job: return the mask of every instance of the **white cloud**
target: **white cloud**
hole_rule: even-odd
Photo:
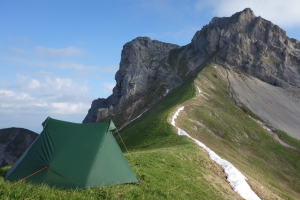
[[[116,84],[117,83],[105,82],[107,83],[103,83],[104,89],[106,94],[107,93],[108,95],[112,94],[112,91]]]
[[[92,99],[84,97],[78,96],[65,96],[58,94],[55,96],[37,96],[29,94],[22,92],[19,93],[11,90],[4,90],[0,89],[0,128],[15,127],[21,127],[26,128],[39,133],[42,130],[40,124],[45,120],[47,116],[61,120],[73,122],[81,123],[90,106]]]
[[[79,70],[84,71],[82,70],[95,71],[103,71],[107,72],[112,71],[116,72],[115,65],[107,67],[91,66],[89,66],[82,64],[70,61],[56,61],[42,60],[30,57],[24,58],[12,56],[1,56],[0,54],[0,60],[3,60],[8,62],[17,64],[23,66],[37,67],[48,68],[68,69],[73,70]]]
[[[89,104],[85,104],[80,102],[81,103],[53,103],[50,105],[54,108],[53,111],[54,113],[61,114],[76,114],[80,113],[84,114],[87,113],[87,112],[90,107],[90,105]]]
[[[70,46],[66,48],[57,49],[53,48],[47,48],[40,46],[36,46],[34,50],[38,55],[54,57],[65,57],[76,56],[80,56],[85,52],[82,49]]]
[[[51,77],[46,76],[39,79],[19,75],[14,83],[1,90],[0,88],[0,113],[5,114],[15,114],[15,115],[27,113],[31,115],[35,115],[38,113],[47,113],[47,115],[60,114],[60,115],[75,114],[81,114],[82,116],[86,113],[90,106],[92,99],[86,96],[89,89],[86,85],[82,85],[73,81],[71,78]]]
[[[229,16],[246,8],[251,8],[254,12],[256,16],[260,16],[270,21],[283,27],[300,26],[300,14],[299,9],[300,5],[300,1],[296,0],[290,0],[286,1],[278,0],[250,0],[246,1],[240,0],[218,0],[202,1],[203,0],[196,2],[196,8],[199,12],[209,8],[212,9],[212,14],[220,17]]]
[[[86,52],[82,49],[71,46],[64,48],[49,48],[41,46],[35,46],[34,48],[27,50],[29,49],[25,49],[18,47],[12,47],[11,50],[16,53],[29,55],[37,57],[48,58],[61,58],[68,57],[81,56]]]
[[[38,105],[38,106],[45,105],[45,103],[42,99],[38,99],[23,92],[19,93],[9,90],[0,90],[0,106],[1,112],[5,111],[6,113],[13,112],[21,108],[30,107]]]
[[[104,83],[104,85],[108,90],[113,91],[111,90],[115,87],[116,83]]]
[[[35,78],[32,78],[21,75],[17,75],[17,81],[9,88],[13,88],[16,90],[31,94],[39,95],[48,94],[54,94],[75,95],[84,95],[88,92],[89,88],[85,85],[82,85],[78,83],[76,83],[70,78],[54,77],[50,77],[46,76],[39,80]]]

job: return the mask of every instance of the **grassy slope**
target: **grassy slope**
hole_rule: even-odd
[[[249,178],[249,182],[257,193],[262,197],[269,198],[277,198],[270,193],[286,199],[300,199],[300,142],[279,131],[281,138],[286,142],[295,147],[298,147],[298,150],[289,149],[281,145],[269,135],[270,134],[257,123],[249,117],[240,109],[235,106],[233,101],[230,97],[227,87],[226,79],[221,76],[214,68],[208,67],[200,73],[198,77],[195,81],[196,85],[202,90],[208,99],[198,94],[196,98],[185,103],[185,108],[178,121],[180,127],[205,144],[222,157],[226,159],[236,166],[241,172]]]
[[[170,114],[178,104],[182,103],[195,96],[195,92],[192,79],[170,93],[155,106],[140,118],[133,122],[121,131],[122,137],[131,154],[124,153],[140,181],[140,185],[132,185],[130,184],[105,187],[91,188],[84,190],[74,190],[69,191],[23,183],[20,183],[7,190],[0,190],[0,199],[221,199],[241,199],[238,195],[233,192],[225,180],[225,176],[221,168],[208,158],[207,154],[203,150],[192,143],[185,137],[176,135],[172,126],[166,121]],[[4,188],[12,184],[2,180],[7,169],[1,169],[0,184],[0,188]]]
[[[140,185],[123,185],[94,188],[89,188],[85,190],[66,191],[42,186],[34,186],[29,184],[21,183],[7,190],[0,192],[0,199],[241,199],[238,195],[233,192],[225,180],[225,176],[220,167],[208,158],[206,153],[185,137],[176,135],[174,127],[169,124],[168,119],[178,106],[185,105],[185,111],[181,113],[177,124],[235,165],[246,175],[250,177],[250,181],[255,182],[255,178],[261,180],[263,185],[268,187],[265,191],[275,192],[279,196],[294,198],[300,193],[294,185],[288,187],[288,183],[296,184],[299,179],[299,159],[297,162],[297,155],[299,158],[299,152],[283,148],[274,141],[264,130],[251,120],[240,110],[235,107],[228,94],[225,82],[211,75],[217,73],[211,68],[205,68],[195,82],[201,89],[210,94],[210,102],[199,101],[199,96],[195,96],[197,92],[194,88],[194,80],[190,80],[174,90],[140,118],[130,124],[120,132],[130,153],[125,155],[140,181]],[[2,180],[7,169],[0,169],[0,188],[6,187],[11,184]],[[286,171],[278,171],[278,162],[284,162]],[[215,90],[209,87],[205,89],[207,85],[205,81],[213,83]],[[270,152],[278,153],[279,157],[275,159]],[[278,182],[283,182],[283,190]],[[189,116],[184,118],[184,112]],[[283,134],[284,139],[289,137]],[[200,121],[205,127],[199,125]],[[292,140],[291,142],[298,143]]]

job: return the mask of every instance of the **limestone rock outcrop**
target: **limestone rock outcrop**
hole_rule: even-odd
[[[161,42],[145,37],[139,37],[127,43],[123,47],[121,56],[120,67],[115,76],[116,85],[113,89],[113,94],[106,99],[100,98],[93,101],[87,115],[83,121],[83,123],[92,123],[118,113],[122,110],[126,113],[127,119],[123,121],[125,123],[139,114],[134,112],[139,108],[142,111],[159,100],[167,90],[171,90],[181,84],[181,80],[167,62],[167,58],[170,50],[178,48],[180,47],[177,45]],[[154,98],[149,101],[145,102],[142,97],[147,93],[150,87],[155,86],[153,85],[159,86],[160,90],[152,94]]]
[[[196,33],[192,40],[191,44],[194,50],[200,55],[206,55],[212,52],[216,53],[213,61],[218,64],[236,70],[245,72],[275,86],[288,87],[292,86],[296,87],[300,87],[300,42],[296,40],[287,37],[285,31],[271,22],[260,17],[256,17],[251,9],[248,8],[243,11],[235,14],[230,17],[218,18],[213,18],[211,22]]]

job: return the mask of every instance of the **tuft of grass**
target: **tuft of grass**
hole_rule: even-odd
[[[258,120],[262,122],[265,122],[262,118],[250,110],[244,103],[240,102],[239,102],[237,106],[247,114],[253,118]]]
[[[294,138],[293,138],[283,131],[282,131],[278,129],[276,129],[275,132],[282,141],[288,144],[293,147],[297,148],[300,152],[300,144],[299,140],[298,140]],[[300,170],[300,166],[299,164],[299,168]]]
[[[280,59],[276,57],[269,57],[271,58],[266,58],[262,59],[263,61],[264,62],[270,65],[277,66],[281,63]]]

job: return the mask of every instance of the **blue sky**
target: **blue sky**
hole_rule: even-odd
[[[289,37],[300,39],[300,15],[297,9],[300,5],[296,0],[283,1],[275,0],[250,0],[246,2],[241,0],[212,0],[208,1],[194,0],[77,0],[70,1],[64,0],[0,0],[0,128],[15,127],[22,127],[37,132],[41,131],[40,125],[47,116],[68,121],[81,123],[87,112],[93,99],[107,97],[112,93],[112,89],[115,84],[114,76],[119,66],[121,51],[124,44],[139,36],[147,36],[153,39],[185,46],[190,42],[195,32],[199,30],[215,16],[229,16],[250,6],[255,14],[271,21],[284,29]]]

